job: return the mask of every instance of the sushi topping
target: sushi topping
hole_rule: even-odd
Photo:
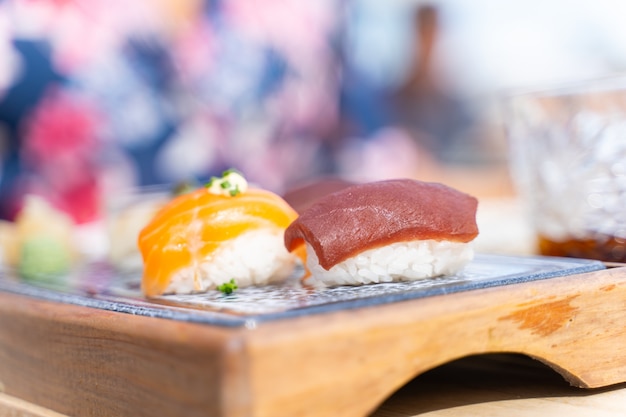
[[[445,185],[408,179],[392,179],[388,180],[354,185],[320,198],[300,215],[285,231],[285,245],[289,251],[294,251],[305,242],[311,245],[322,267],[327,270],[338,264],[367,250],[380,248],[398,242],[407,242],[419,240],[430,240],[468,243],[478,235],[478,228],[476,223],[477,199]]]
[[[210,181],[206,185],[209,192],[213,194],[233,197],[245,192],[249,186],[242,174],[233,169],[229,169],[223,173],[221,178],[216,177],[212,177]]]
[[[234,278],[229,281],[218,286],[217,285],[217,289],[227,295],[233,293],[238,287],[234,279]]]

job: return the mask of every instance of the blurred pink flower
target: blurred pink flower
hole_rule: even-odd
[[[60,90],[51,90],[34,110],[24,125],[24,141],[23,156],[26,164],[35,174],[35,178],[30,185],[28,190],[46,198],[59,209],[71,215],[78,224],[98,219],[100,202],[97,159],[99,140],[98,140],[101,117],[95,106],[81,98]]]
[[[30,116],[25,127],[25,156],[28,161],[36,163],[45,163],[62,158],[67,155],[83,157],[90,154],[97,143],[97,128],[100,121],[100,117],[96,109],[95,105],[65,91],[53,89],[39,103]]]

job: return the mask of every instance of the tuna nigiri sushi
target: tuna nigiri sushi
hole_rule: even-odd
[[[161,294],[203,292],[234,281],[238,287],[266,284],[283,280],[292,273],[298,258],[286,251],[283,241],[285,228],[298,217],[296,211],[280,197],[270,191],[248,187],[244,178],[236,172],[227,171],[221,179],[215,179],[207,187],[179,196],[162,208],[139,234],[138,244],[144,263],[142,290],[146,296],[156,296]]]
[[[407,179],[397,179],[353,185],[321,198],[307,209],[285,231],[285,246],[290,252],[306,247],[306,265],[311,275],[305,281],[312,285],[356,285],[372,283],[425,279],[457,272],[473,258],[473,249],[470,243],[478,234],[476,220],[477,200],[471,196],[444,185]]]

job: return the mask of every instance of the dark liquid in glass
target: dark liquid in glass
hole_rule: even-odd
[[[613,236],[601,235],[594,239],[572,239],[561,241],[555,241],[540,235],[538,238],[538,245],[539,251],[542,255],[580,258],[602,260],[600,261],[626,263],[626,239],[618,238]]]

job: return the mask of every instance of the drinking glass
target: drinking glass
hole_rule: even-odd
[[[538,253],[544,255],[586,258],[615,262],[626,262],[626,76],[619,75],[560,87],[513,94],[507,98],[505,105],[505,122],[509,139],[511,172],[522,201],[526,203],[536,238]]]

